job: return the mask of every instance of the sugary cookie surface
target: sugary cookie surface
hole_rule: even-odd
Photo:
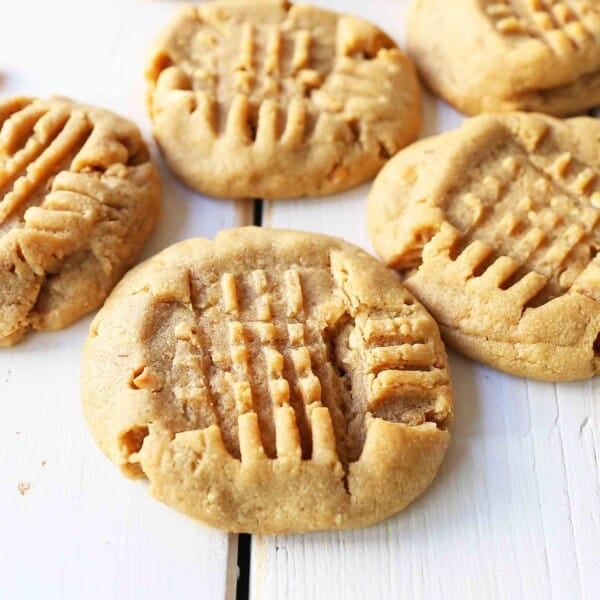
[[[409,15],[407,34],[409,50],[429,87],[467,114],[496,111],[519,110],[538,111],[563,117],[600,105],[600,3],[588,0],[456,0],[449,11],[447,0],[414,0]]]
[[[406,284],[435,315],[447,340],[464,353],[509,372],[549,380],[575,379],[593,376],[600,368],[597,336],[600,329],[600,269],[597,254],[600,244],[600,160],[597,148],[600,141],[600,124],[596,119],[582,118],[563,121],[539,115],[516,113],[508,115],[489,115],[472,118],[456,131],[423,141],[398,155],[377,178],[369,199],[369,227],[375,246],[387,264],[404,273]]]
[[[149,108],[156,136],[173,171],[192,187],[213,196],[279,198],[326,194],[350,188],[373,176],[390,156],[417,137],[421,122],[420,93],[413,66],[389,37],[370,23],[306,5],[272,1],[263,3],[237,3],[215,2],[184,8],[157,41],[147,70]]]
[[[158,216],[160,189],[158,177],[149,161],[147,149],[136,127],[131,123],[104,110],[81,105],[65,99],[40,100],[19,97],[0,100],[0,345],[10,345],[18,341],[29,329],[49,330],[62,328],[99,305],[118,279],[135,258],[152,229]]]
[[[209,524],[229,530],[268,533],[360,526],[378,521],[402,509],[431,483],[446,450],[452,402],[446,357],[435,322],[397,281],[393,273],[358,249],[337,239],[315,235],[248,228],[222,232],[214,242],[198,239],[179,243],[134,270],[120,283],[92,325],[83,360],[83,403],[90,429],[104,452],[129,475],[147,477],[157,498]]]

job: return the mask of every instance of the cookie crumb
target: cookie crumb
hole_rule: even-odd
[[[18,492],[23,496],[30,490],[31,486],[32,485],[28,482],[19,482],[17,486]]]

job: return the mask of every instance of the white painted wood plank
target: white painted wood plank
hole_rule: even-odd
[[[600,485],[599,481],[600,433],[600,382],[553,385],[510,377],[450,352],[452,372],[457,405],[452,444],[438,476],[430,490],[403,513],[378,526],[358,531],[321,533],[299,536],[254,537],[252,549],[251,594],[252,600],[322,598],[478,598],[596,598],[600,580]],[[265,225],[315,231],[341,236],[371,251],[366,231],[365,206],[368,185],[336,197],[266,204]],[[317,3],[362,15],[378,22],[398,40],[402,40],[402,21],[406,2],[330,2]],[[425,102],[424,136],[458,127],[463,118],[444,104],[428,97]]]
[[[579,587],[584,598],[597,598],[600,587],[600,381],[596,378],[584,384],[573,384],[557,386],[557,418],[556,422],[563,450],[561,463],[557,466],[563,469],[566,475],[566,491],[569,508],[569,522],[572,528],[572,537],[575,547],[577,573],[579,580]]]
[[[224,598],[235,579],[236,538],[203,527],[150,499],[146,484],[127,481],[98,451],[84,426],[79,404],[79,355],[91,316],[62,332],[33,335],[14,349],[0,350],[0,598],[98,599],[103,598]],[[151,139],[149,120],[145,114],[143,68],[149,45],[174,8],[172,3],[108,0],[100,3],[60,0],[49,2],[4,0],[0,5],[0,94],[48,95],[59,94],[106,107],[134,120],[142,129],[147,141]],[[250,222],[251,206],[202,198],[175,181],[161,162],[160,167],[164,185],[163,218],[144,255],[148,255],[180,239],[198,235],[212,237],[220,229]]]

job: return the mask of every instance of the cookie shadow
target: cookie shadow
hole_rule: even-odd
[[[162,193],[161,214],[156,228],[139,259],[142,260],[148,258],[176,241],[183,239],[183,234],[189,221],[189,203],[194,200],[192,191],[187,188],[172,175],[161,154],[154,149],[152,156],[153,162],[159,172],[162,184]]]
[[[427,91],[423,91],[423,122],[419,138],[427,138],[440,132],[439,128],[440,116],[439,114],[441,110],[438,99],[433,96]]]
[[[433,95],[423,88],[423,122],[419,138],[422,139],[455,129],[460,126],[465,119],[465,116],[458,112],[451,106],[441,99]]]
[[[465,505],[469,500],[465,495],[465,489],[471,488],[475,494],[477,485],[477,476],[472,458],[472,443],[481,428],[482,371],[481,366],[450,350],[448,354],[455,402],[455,418],[450,428],[451,438],[446,456],[431,486],[408,507],[382,524],[390,532],[411,537],[427,536],[429,531],[443,531],[448,528],[448,524],[460,522],[465,518]],[[365,531],[366,538],[373,537],[374,543],[381,534],[380,527],[374,526]]]
[[[449,350],[448,354],[450,366],[455,405],[455,413],[454,420],[450,428],[451,438],[446,456],[431,486],[417,501],[399,516],[410,518],[410,512],[427,512],[427,504],[437,505],[444,502],[449,510],[451,506],[446,503],[450,490],[459,488],[457,481],[472,481],[474,476],[469,459],[472,451],[471,440],[477,436],[482,427],[481,401],[482,395],[481,366],[465,357]],[[445,511],[443,516],[444,520],[451,516]],[[456,506],[459,511],[464,512],[464,507]]]

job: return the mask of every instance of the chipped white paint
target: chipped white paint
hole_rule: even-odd
[[[450,452],[433,487],[403,514],[379,526],[358,531],[253,539],[251,595],[254,600],[340,598],[511,598],[596,599],[600,582],[600,381],[555,386],[508,377],[455,355],[451,356],[458,412]],[[81,419],[77,378],[80,349],[90,318],[60,333],[34,335],[14,349],[0,351],[0,597],[53,599],[222,598],[234,589],[236,537],[209,530],[151,500],[144,484],[127,482],[93,445]],[[152,39],[174,4],[141,0],[108,0],[94,6],[78,0],[3,0],[0,10],[0,94],[61,94],[114,109],[140,123],[148,140],[151,134],[144,110],[143,58]],[[337,197],[265,205],[266,224],[331,233],[370,249],[366,234],[364,202],[368,185]],[[249,221],[249,214],[232,203],[202,199],[174,181],[162,167],[166,198],[163,221],[146,254],[193,234],[212,236],[218,229]],[[315,0],[318,4],[355,13],[379,22],[394,37],[401,41],[406,0]],[[427,99],[424,133],[429,134],[455,127],[463,118],[437,101]]]

